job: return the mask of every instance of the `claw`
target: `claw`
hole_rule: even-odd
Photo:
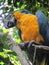
[[[29,42],[28,47],[29,48],[33,47],[32,46],[32,44],[38,45],[39,43],[33,40]]]

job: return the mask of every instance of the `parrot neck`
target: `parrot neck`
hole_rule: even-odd
[[[13,13],[13,14],[16,20],[16,26],[19,30],[21,23],[20,21],[21,17],[25,14],[18,11],[16,12]]]

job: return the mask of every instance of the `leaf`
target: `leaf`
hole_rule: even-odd
[[[3,33],[6,33],[10,31],[9,29],[3,29]]]
[[[5,53],[12,52],[12,51],[7,49],[3,49]]]
[[[0,65],[4,65],[4,62],[2,61],[0,61]]]
[[[11,1],[13,0],[8,0],[8,5],[11,5]]]
[[[1,39],[2,43],[3,41],[4,43],[7,38],[7,33],[3,35]]]
[[[7,54],[3,53],[5,52],[0,52],[0,56],[4,58],[7,58],[8,57]]]
[[[24,3],[21,7],[21,9],[24,9],[26,6]]]
[[[9,10],[9,7],[5,7],[5,10]]]
[[[1,30],[0,28],[0,32],[3,32],[2,28]]]

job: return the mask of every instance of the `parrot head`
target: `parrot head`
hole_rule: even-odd
[[[14,27],[16,24],[15,25],[16,21],[15,17],[11,14],[10,14],[6,16],[3,22],[4,23],[4,27],[8,29],[9,28]]]
[[[3,23],[5,28],[11,28],[17,25],[17,19],[19,19],[21,17],[22,13],[31,13],[31,12],[25,9],[23,9],[21,10],[17,12],[17,11],[7,15],[4,19]]]

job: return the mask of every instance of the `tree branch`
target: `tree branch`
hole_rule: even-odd
[[[7,36],[6,43],[7,44],[11,43],[12,45],[12,50],[15,51],[15,52],[17,55],[22,65],[30,65],[28,61],[26,59],[22,52],[21,48],[19,47],[18,43],[14,42],[9,36]],[[0,39],[3,35],[2,32],[1,34],[0,32]]]

